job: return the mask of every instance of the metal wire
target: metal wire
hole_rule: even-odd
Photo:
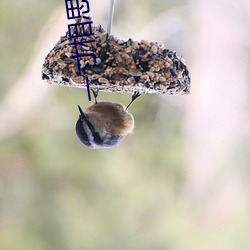
[[[112,28],[113,19],[114,13],[115,4],[115,0],[110,0],[110,3],[108,17],[107,32],[109,34],[111,34]]]

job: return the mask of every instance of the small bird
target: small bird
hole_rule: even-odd
[[[89,107],[83,112],[82,108],[78,105],[79,112],[80,114],[75,127],[77,136],[83,144],[87,147],[92,149],[105,148],[110,148],[118,145],[121,140],[127,135],[133,132],[134,126],[134,119],[131,113],[130,114],[127,110],[132,103],[140,96],[139,92],[134,93],[131,102],[126,107],[118,103],[114,103],[106,101],[97,102],[98,90],[96,93],[93,89],[92,91],[95,99],[95,103]]]

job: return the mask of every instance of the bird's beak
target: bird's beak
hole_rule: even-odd
[[[80,118],[86,118],[85,114],[79,105],[78,104],[78,109],[80,114]]]

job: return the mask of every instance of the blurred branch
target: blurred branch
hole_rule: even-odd
[[[37,108],[43,104],[45,100],[49,97],[52,90],[46,83],[41,81],[41,69],[44,59],[47,54],[57,41],[60,36],[64,33],[67,26],[66,22],[65,13],[62,8],[58,8],[52,17],[45,26],[38,39],[35,49],[28,65],[25,71],[9,90],[0,104],[0,137],[3,138],[11,136],[19,131],[26,123],[33,114],[37,112]]]

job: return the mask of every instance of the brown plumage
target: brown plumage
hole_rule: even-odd
[[[134,126],[134,119],[132,115],[127,111],[131,104],[140,96],[140,92],[135,92],[132,97],[131,102],[126,107],[118,103],[114,103],[105,101],[97,102],[98,91],[91,89],[93,93],[95,99],[95,103],[86,109],[85,113],[78,104],[78,109],[80,114],[75,127],[77,136],[83,145],[92,149],[103,148],[110,148],[118,145],[123,138],[127,135],[133,132]]]
[[[132,133],[134,128],[134,120],[133,116],[129,113],[123,105],[116,103],[109,102],[105,101],[101,101],[101,102],[96,103],[86,109],[85,113],[86,115],[89,119],[92,124],[93,124],[97,131],[104,132],[106,132],[111,135],[126,135]]]

